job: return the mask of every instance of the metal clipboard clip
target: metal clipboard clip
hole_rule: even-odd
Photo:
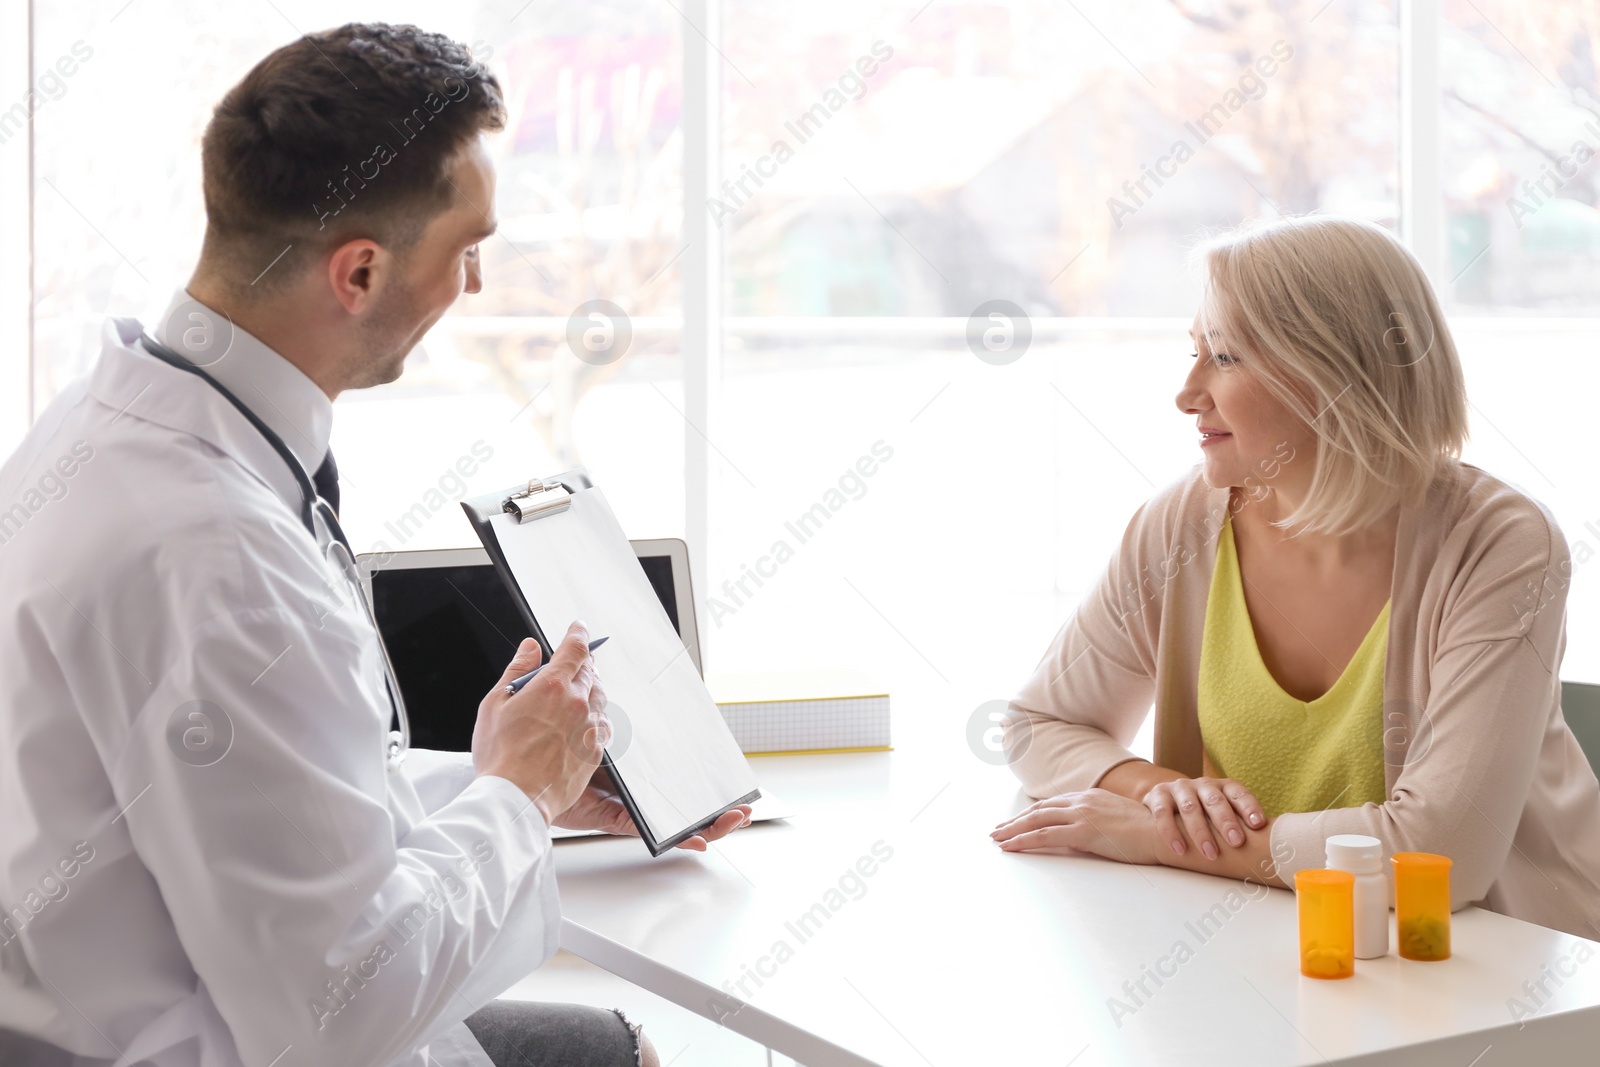
[[[530,480],[524,490],[511,494],[502,503],[502,510],[514,516],[519,523],[567,510],[571,506],[572,494],[559,480],[550,481]]]

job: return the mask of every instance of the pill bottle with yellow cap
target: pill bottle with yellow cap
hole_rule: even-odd
[[[1354,928],[1353,895],[1355,876],[1348,872],[1328,869],[1305,869],[1295,873],[1295,886],[1298,906],[1301,973],[1308,977],[1327,979],[1347,978],[1354,974]]]

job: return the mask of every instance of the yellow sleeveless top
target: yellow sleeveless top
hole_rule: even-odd
[[[1286,694],[1262,660],[1249,616],[1229,516],[1222,527],[1207,603],[1198,681],[1198,719],[1211,774],[1236,779],[1253,792],[1269,818],[1285,812],[1305,812],[1385,802],[1386,790],[1382,730],[1384,672],[1390,604],[1385,605],[1342,675],[1327,692],[1308,703]]]

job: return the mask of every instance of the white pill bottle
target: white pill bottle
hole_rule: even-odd
[[[1325,842],[1327,868],[1350,872],[1355,877],[1353,896],[1355,955],[1358,959],[1378,958],[1388,954],[1390,893],[1388,880],[1383,871],[1382,843],[1379,839],[1363,835],[1346,834],[1329,836]]]

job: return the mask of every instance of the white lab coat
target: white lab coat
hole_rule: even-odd
[[[475,777],[466,755],[414,751],[396,768],[384,756],[390,714],[371,625],[298,517],[299,493],[283,461],[230,404],[200,379],[159,362],[138,346],[138,322],[109,320],[98,364],[43,412],[0,475],[0,1025],[89,1057],[174,1067],[427,1064],[488,1066],[488,1059],[460,1021],[548,959],[558,947],[559,911],[548,826],[518,787],[502,777]],[[280,433],[313,470],[326,447],[327,420],[285,360],[245,402],[270,423],[287,418],[301,433]],[[225,360],[232,370],[281,358],[241,330]]]

